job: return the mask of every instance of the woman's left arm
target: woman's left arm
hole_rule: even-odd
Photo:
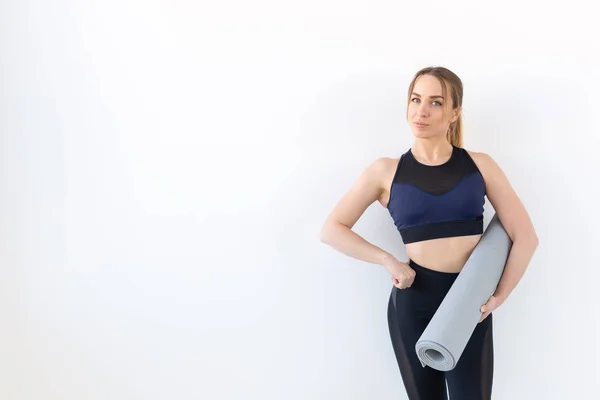
[[[469,152],[483,175],[486,185],[487,196],[505,230],[513,242],[504,271],[497,287],[492,297],[481,309],[482,313],[481,321],[502,304],[515,288],[522,277],[539,243],[538,237],[528,213],[500,166],[488,155],[484,153]]]

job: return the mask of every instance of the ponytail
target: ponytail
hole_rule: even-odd
[[[447,134],[447,140],[454,146],[462,148],[463,144],[463,132],[462,115],[460,115],[458,119],[454,122],[450,124]]]

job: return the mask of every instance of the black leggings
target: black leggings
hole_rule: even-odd
[[[409,400],[447,400],[447,389],[451,400],[490,400],[492,391],[494,355],[493,342],[492,314],[477,325],[456,366],[453,370],[445,372],[436,370],[428,366],[423,367],[416,354],[415,345],[454,281],[459,274],[434,271],[410,261],[410,266],[415,270],[416,274],[412,287],[400,290],[393,286],[388,306],[388,324],[392,344]]]

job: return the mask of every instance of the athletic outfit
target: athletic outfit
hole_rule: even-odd
[[[388,305],[388,323],[392,344],[409,400],[447,400],[447,389],[451,400],[491,400],[494,354],[493,350],[492,313],[477,326],[455,368],[446,372],[436,370],[428,366],[423,367],[415,352],[415,345],[459,273],[438,272],[424,267],[410,260],[409,265],[417,272],[411,288],[399,289],[393,286]],[[388,210],[405,244],[438,238],[483,234],[483,210],[486,192],[484,179],[474,161],[465,149],[454,146],[450,159],[441,165],[430,166],[417,162],[410,149],[400,157],[391,188]]]

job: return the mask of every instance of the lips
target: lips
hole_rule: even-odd
[[[419,122],[415,122],[414,124],[420,127],[428,126],[428,124],[421,123]]]

